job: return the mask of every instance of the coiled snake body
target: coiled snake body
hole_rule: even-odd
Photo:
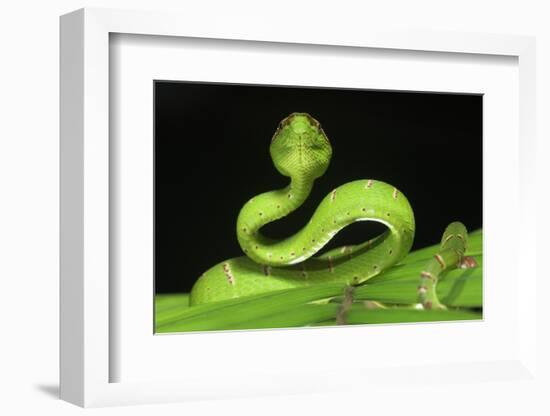
[[[317,284],[323,282],[341,282],[353,286],[365,281],[398,262],[410,251],[413,242],[415,227],[413,211],[406,197],[395,187],[380,181],[369,179],[353,181],[336,188],[321,201],[308,224],[292,236],[281,240],[272,240],[262,235],[260,230],[263,225],[281,218],[298,208],[310,194],[315,179],[323,175],[328,167],[332,153],[331,145],[319,122],[306,113],[293,113],[280,123],[271,141],[270,152],[275,166],[280,173],[290,178],[290,184],[283,189],[267,192],[254,197],[242,207],[237,222],[237,235],[240,245],[246,256],[226,260],[212,267],[201,276],[192,288],[190,299],[192,305],[277,290]],[[377,237],[356,246],[345,246],[331,250],[320,256],[313,257],[339,230],[356,221],[376,221],[384,224],[388,229]]]

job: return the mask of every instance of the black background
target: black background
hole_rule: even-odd
[[[333,146],[333,156],[326,174],[317,180],[312,193],[304,205],[286,218],[266,226],[264,233],[275,238],[292,235],[306,223],[323,197],[340,184],[359,179],[378,179],[396,186],[409,200],[414,210],[417,230],[413,249],[439,242],[446,225],[453,220],[461,220],[471,231],[482,226],[482,95],[472,95],[237,85],[156,81],[154,85],[155,101],[155,293],[188,292],[197,278],[207,269],[223,260],[242,255],[235,233],[235,224],[240,208],[249,198],[262,192],[286,186],[289,181],[275,170],[269,154],[270,140],[280,120],[292,112],[307,112],[320,121]],[[380,224],[359,222],[341,231],[323,250],[345,244],[358,244],[384,230]]]

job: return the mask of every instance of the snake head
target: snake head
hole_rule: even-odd
[[[306,176],[312,179],[322,176],[329,166],[332,150],[330,143],[319,122],[307,113],[293,113],[281,121],[272,139],[270,153],[275,166],[281,174],[291,177],[302,177]]]

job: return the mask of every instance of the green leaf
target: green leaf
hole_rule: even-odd
[[[156,333],[210,330],[274,328],[335,325],[335,317],[344,288],[344,284],[320,284],[309,287],[289,289],[189,307],[189,294],[156,295],[155,300],[155,319]],[[443,274],[437,286],[438,297],[450,310],[418,310],[407,307],[391,307],[384,309],[368,309],[361,305],[363,300],[377,301],[389,305],[411,305],[417,303],[417,289],[420,274],[426,263],[437,251],[439,245],[430,246],[411,253],[398,265],[371,279],[354,290],[355,303],[347,315],[348,323],[355,324],[436,321],[474,319],[481,319],[482,293],[482,230],[477,230],[469,234],[467,254],[474,256],[479,266],[470,270],[454,269]],[[472,310],[462,308],[478,308]]]
[[[363,307],[353,307],[348,313],[346,317],[347,324],[374,324],[397,323],[419,322],[438,321],[463,320],[478,320],[482,319],[482,314],[477,312],[458,310],[420,310],[400,308],[390,309],[375,309],[371,310]]]
[[[168,310],[173,309],[177,309],[184,308],[189,306],[189,294],[157,294],[155,297],[155,313],[162,313]]]
[[[266,318],[273,315],[283,313],[292,308],[304,305],[309,302],[316,301],[332,297],[343,293],[344,284],[323,284],[302,288],[281,290],[257,295],[199,305],[184,309],[178,314],[172,314],[167,318],[163,316],[157,317],[157,332],[171,332],[203,330],[227,329],[253,319]]]
[[[425,264],[421,261],[400,268],[396,266],[378,279],[374,278],[368,281],[363,285],[355,289],[354,298],[394,304],[412,304],[417,303],[417,290],[420,274]],[[474,256],[479,266],[471,269],[456,269],[443,273],[437,285],[437,293],[441,302],[447,306],[482,307],[482,256]]]

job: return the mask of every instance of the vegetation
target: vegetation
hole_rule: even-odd
[[[350,287],[339,284],[320,284],[315,286],[284,290],[189,307],[187,294],[157,295],[155,299],[155,327],[157,333],[216,330],[304,327],[331,325],[375,324],[482,319],[482,230],[469,233],[467,256],[471,256],[477,261],[477,267],[468,269],[454,269],[443,273],[437,285],[437,296],[446,309],[425,310],[419,307],[417,289],[419,284],[420,274],[426,263],[438,250],[439,244],[411,252],[402,262],[357,287]]]

